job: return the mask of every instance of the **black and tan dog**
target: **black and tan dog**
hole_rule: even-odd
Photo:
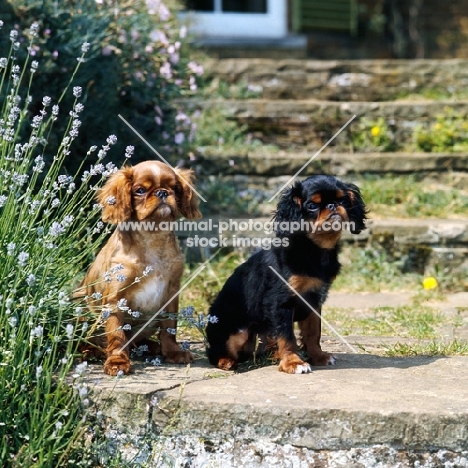
[[[299,357],[293,327],[294,322],[298,322],[302,342],[311,364],[316,365],[334,364],[335,358],[330,354],[323,352],[320,345],[321,329],[321,308],[326,299],[329,289],[340,269],[338,258],[340,238],[344,227],[356,234],[365,229],[366,209],[358,187],[352,184],[343,182],[332,176],[319,175],[310,177],[302,182],[298,182],[283,192],[274,217],[276,235],[282,239],[281,246],[257,252],[235,270],[222,289],[210,309],[211,320],[206,329],[208,342],[207,354],[211,363],[222,369],[234,369],[238,363],[247,360],[254,352],[257,334],[265,346],[276,350],[276,357],[280,359],[279,370],[289,373],[307,373],[311,371],[310,365]],[[297,295],[298,292],[318,314],[314,313]]]

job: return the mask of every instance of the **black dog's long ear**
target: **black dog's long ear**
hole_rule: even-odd
[[[353,234],[359,234],[362,230],[366,229],[365,221],[367,217],[368,210],[362,198],[360,190],[356,185],[350,183],[346,183],[345,188],[346,192],[349,198],[349,205],[347,208],[348,217],[350,222],[352,222],[350,232]]]
[[[301,182],[295,182],[293,186],[283,191],[275,212],[273,218],[273,222],[276,223],[275,228],[277,236],[287,236],[291,234],[290,230],[288,228],[291,222],[299,222],[302,218],[302,204],[303,202],[302,197],[303,187]]]

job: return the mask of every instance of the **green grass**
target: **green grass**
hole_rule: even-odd
[[[423,339],[435,338],[439,335],[437,329],[446,322],[446,318],[436,310],[428,307],[419,306],[413,305],[398,307],[382,307],[376,308],[364,313],[361,312],[362,317],[356,317],[356,314],[349,310],[329,308],[326,309],[326,318],[345,335],[386,336],[393,336]]]
[[[419,101],[422,100],[431,100],[435,101],[450,100],[456,101],[468,99],[468,92],[463,90],[464,91],[459,91],[451,92],[444,87],[436,87],[432,88],[424,88],[417,92],[405,91],[400,92],[395,96],[395,100]]]
[[[386,356],[394,357],[426,356],[468,356],[468,342],[463,340],[456,340],[449,342],[432,341],[428,343],[418,343],[414,344],[400,343],[390,346],[384,346]]]
[[[443,184],[434,181],[422,180],[421,176],[416,175],[398,176],[391,174],[379,176],[368,175],[355,180],[362,190],[363,198],[368,204],[372,217],[383,218],[393,217],[400,218],[448,218],[463,217],[468,215],[468,189],[455,188],[450,186],[450,180]]]

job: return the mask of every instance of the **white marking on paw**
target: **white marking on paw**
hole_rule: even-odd
[[[301,365],[297,365],[296,368],[295,373],[298,374],[303,374],[309,373],[311,372],[311,368],[309,364],[305,363]]]
[[[336,358],[332,355],[330,355],[328,365],[335,365],[336,363]]]

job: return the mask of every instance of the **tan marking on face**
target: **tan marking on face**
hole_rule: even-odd
[[[342,198],[344,196],[344,192],[341,190],[339,188],[336,192],[336,199]]]
[[[302,202],[301,198],[300,198],[296,196],[294,198],[293,196],[293,201],[300,207],[302,206]]]
[[[311,201],[317,204],[320,204],[322,200],[321,194],[317,193],[313,195],[312,194]]]
[[[289,279],[288,283],[294,290],[301,294],[308,291],[313,290],[319,290],[324,284],[322,280],[318,278],[302,275],[292,275]]]

